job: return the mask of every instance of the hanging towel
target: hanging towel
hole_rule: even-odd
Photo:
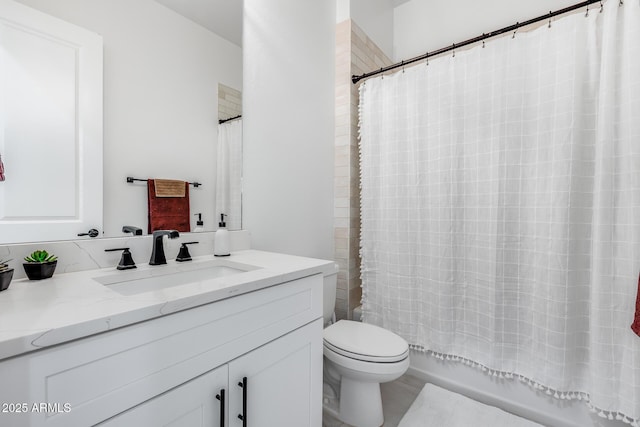
[[[3,181],[5,181],[4,166],[2,161],[2,157],[0,154],[0,182]]]
[[[638,290],[636,302],[635,315],[634,321],[632,325],[631,326],[632,330],[639,336],[640,336],[640,276],[639,274],[638,285]]]
[[[186,192],[186,188],[188,188],[188,184],[186,187],[184,181],[178,180],[154,179],[155,193],[155,197],[185,197]]]
[[[181,185],[183,191],[179,192],[173,191],[171,194],[183,193],[183,196],[158,196],[156,190],[156,182],[169,181],[171,180],[160,180],[148,179],[148,233],[158,230],[176,230],[180,232],[190,232],[189,187],[189,183],[182,181],[178,181]],[[161,190],[161,194],[165,194]]]

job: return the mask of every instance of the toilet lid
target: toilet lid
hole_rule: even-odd
[[[353,321],[342,320],[324,329],[324,343],[326,347],[342,355],[356,359],[375,362],[396,362],[405,359],[408,355],[409,350],[407,342],[399,336],[389,331],[374,325]]]

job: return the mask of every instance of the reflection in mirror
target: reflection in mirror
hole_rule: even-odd
[[[103,212],[102,237],[126,237],[122,226],[133,226],[148,231],[147,184],[138,182],[126,183],[126,177],[195,181],[202,183],[200,187],[190,189],[191,231],[196,229],[198,218],[197,213],[201,213],[204,232],[217,229],[216,203],[218,116],[217,88],[220,81],[232,88],[242,89],[242,49],[238,40],[215,30],[221,26],[240,27],[242,1],[150,0],[15,0],[2,0],[2,4],[17,4],[35,11],[41,16],[46,16],[75,25],[102,37],[104,47],[103,82],[104,100],[93,107],[103,109],[103,157],[99,163],[101,167],[83,169],[103,181],[103,197],[96,204]],[[0,148],[5,167],[7,181],[17,176],[12,154]],[[75,235],[98,226],[91,225],[52,239],[61,240],[91,239]],[[35,237],[18,236],[2,243],[52,240],[39,234]],[[75,178],[74,186],[81,189],[88,181]],[[35,34],[39,31],[37,22],[31,26]],[[228,8],[240,9],[227,16]]]
[[[5,2],[0,9],[0,154],[4,161],[2,178],[0,182],[0,244],[24,241],[53,240],[68,238],[91,228],[102,229],[102,38],[96,34],[74,25],[60,21],[17,3]],[[39,31],[32,31],[35,23]]]
[[[242,109],[241,92],[219,83],[218,88],[218,117],[219,121],[218,130],[217,165],[216,208],[216,218],[221,218],[223,214],[227,229],[234,230],[242,228],[242,132]]]

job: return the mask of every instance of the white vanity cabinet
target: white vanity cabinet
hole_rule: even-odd
[[[226,394],[228,375],[227,364],[158,396],[98,425],[102,427],[125,427],[138,426],[171,427],[211,427],[226,426]]]
[[[321,421],[322,357],[322,342],[315,338],[322,335],[322,319],[318,320],[229,363],[229,427],[283,427],[320,426]],[[315,376],[313,370],[319,363],[320,377]],[[242,415],[243,419],[237,416]]]
[[[322,274],[313,275],[64,344],[0,361],[0,401],[28,405],[21,413],[10,411],[0,413],[0,425],[23,426],[155,426],[298,427],[319,427],[321,422],[322,356]],[[219,422],[222,408],[226,413],[224,425]],[[224,404],[215,397],[225,391]],[[33,405],[45,411],[33,410]]]
[[[316,320],[231,362],[188,382],[102,423],[99,427],[128,427],[132,426],[175,427],[236,427],[250,426],[255,427],[294,427],[318,425],[321,417],[320,406],[314,403],[320,401],[319,388],[312,371],[313,361],[322,350],[317,339],[318,332],[322,330],[322,321]]]

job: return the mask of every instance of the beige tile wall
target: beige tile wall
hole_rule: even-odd
[[[391,60],[367,36],[352,20],[346,20],[336,25],[336,77],[335,100],[335,157],[334,190],[334,235],[335,259],[339,266],[336,312],[337,319],[351,319],[353,309],[360,304],[361,292],[359,245],[360,221],[358,142],[358,85],[351,84],[351,76],[365,73],[391,64]]]
[[[229,87],[222,84],[218,84],[218,119],[223,120],[243,114],[242,113],[242,96],[240,91]]]

